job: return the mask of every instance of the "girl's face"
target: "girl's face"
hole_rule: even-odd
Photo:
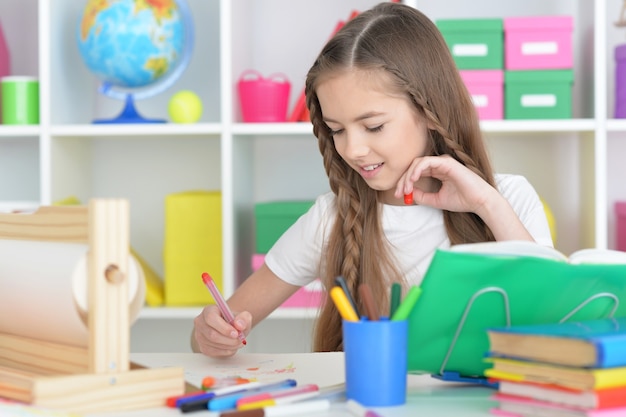
[[[387,204],[404,205],[403,199],[397,199],[393,194],[399,180],[414,159],[424,155],[429,147],[426,125],[409,100],[403,96],[390,93],[390,82],[385,73],[378,71],[350,70],[322,81],[316,90],[325,123],[331,130],[337,152],[354,170],[358,172],[372,189],[381,191],[382,201]]]

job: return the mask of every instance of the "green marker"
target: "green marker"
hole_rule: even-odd
[[[417,286],[412,286],[407,295],[403,301],[399,306],[391,318],[392,321],[397,321],[406,320],[416,303],[418,299],[422,292],[421,288]]]
[[[401,298],[401,292],[402,288],[400,284],[396,282],[392,284],[391,288],[390,307],[390,312],[389,317],[393,317],[394,314],[400,304]]]

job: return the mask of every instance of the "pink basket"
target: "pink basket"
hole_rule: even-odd
[[[286,122],[288,104],[290,91],[290,83],[284,74],[276,73],[264,78],[259,72],[252,70],[247,70],[242,73],[238,82],[238,88],[243,120],[245,122]]]

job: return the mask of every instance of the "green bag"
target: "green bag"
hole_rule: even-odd
[[[480,377],[490,365],[485,361],[489,348],[487,329],[512,325],[550,323],[626,316],[626,264],[574,264],[559,260],[525,256],[491,255],[437,250],[422,283],[422,294],[409,317],[408,367],[410,372],[440,375],[445,371],[457,372],[461,376]]]

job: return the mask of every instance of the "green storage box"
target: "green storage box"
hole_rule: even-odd
[[[259,254],[266,254],[273,245],[284,232],[302,215],[307,212],[314,203],[314,201],[276,201],[274,202],[256,203],[255,208],[256,232],[256,252]]]
[[[435,22],[441,32],[459,69],[503,69],[504,55],[504,46],[503,19],[442,19]]]
[[[566,119],[572,117],[572,100],[573,70],[547,70],[545,71],[505,71],[505,119]]]

